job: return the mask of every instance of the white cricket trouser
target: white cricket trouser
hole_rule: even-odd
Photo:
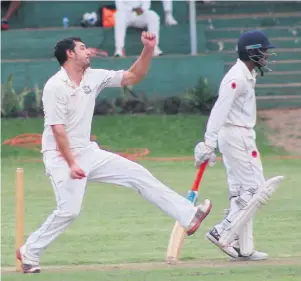
[[[173,3],[171,2],[174,0],[162,0],[163,8],[164,12],[167,13],[172,13],[173,7],[172,8]]]
[[[57,207],[40,228],[29,236],[25,245],[25,256],[34,261],[39,261],[41,251],[47,248],[53,240],[57,238],[75,218],[79,215],[85,191],[87,181],[109,183],[132,188],[140,194],[146,199],[158,207],[185,227],[188,227],[196,213],[197,208],[184,197],[170,189],[158,180],[146,169],[137,163],[126,159],[118,155],[100,149],[96,143],[91,143],[88,147],[75,151],[77,163],[84,171],[87,177],[80,180],[73,180],[70,176],[70,170],[63,158],[55,151],[44,152],[44,163],[53,187],[57,203]]]
[[[235,126],[224,126],[220,131],[218,138],[219,148],[222,154],[224,166],[225,166],[227,174],[227,181],[230,188],[230,193],[239,191],[241,187],[248,186],[258,187],[264,184],[265,182],[262,165],[259,152],[256,145],[256,136],[254,130],[244,128]]]
[[[116,49],[120,49],[124,48],[125,44],[126,30],[129,27],[143,28],[147,27],[147,30],[155,35],[157,39],[157,45],[159,45],[159,36],[160,22],[160,18],[157,13],[151,10],[147,10],[142,14],[138,16],[135,12],[131,12],[118,10],[115,14],[115,25],[114,29],[115,41],[115,45]]]
[[[229,206],[230,211],[227,217],[228,218],[239,210],[237,205],[235,203],[235,198],[244,192],[257,189],[265,183],[265,179],[263,173],[263,169],[256,143],[256,136],[254,130],[235,126],[227,125],[220,130],[218,138],[219,149],[222,154],[223,160],[227,175],[227,180],[229,188],[229,197],[230,201]],[[248,235],[249,238],[249,245],[254,243],[250,240],[250,236],[252,239],[252,219],[248,224],[248,230],[250,231]],[[223,221],[215,227],[220,232],[223,227]]]

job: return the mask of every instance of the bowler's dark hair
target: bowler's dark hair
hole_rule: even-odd
[[[61,66],[67,61],[67,50],[74,50],[75,46],[75,42],[84,42],[78,37],[68,37],[70,38],[66,38],[56,43],[55,47],[54,48],[54,55]]]

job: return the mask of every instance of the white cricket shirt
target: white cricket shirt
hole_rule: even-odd
[[[256,76],[256,72],[254,69],[251,73],[246,66],[239,58],[236,63],[228,72],[224,77],[220,85],[218,98],[211,112],[207,125],[205,136],[205,141],[208,145],[216,148],[217,146],[218,133],[221,127],[225,125],[230,125],[244,127],[249,129],[253,129],[256,123],[256,99],[255,94]]]
[[[85,147],[90,144],[91,127],[95,104],[95,99],[102,90],[107,87],[120,87],[123,76],[124,70],[116,71],[112,71],[101,69],[94,69],[88,68],[84,74],[80,86],[76,86],[69,78],[65,70],[63,67],[47,81],[43,90],[43,94],[42,98],[44,113],[44,131],[42,137],[42,152],[59,149],[58,148],[50,125],[64,124],[69,143],[71,149]]]
[[[121,11],[132,12],[133,9],[135,8],[139,8],[139,7],[144,11],[145,11],[149,10],[151,6],[151,1],[149,0],[135,1],[127,0],[129,1],[123,0],[116,0],[115,3],[117,10]]]

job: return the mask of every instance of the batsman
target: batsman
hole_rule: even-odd
[[[195,164],[198,168],[203,162],[214,156],[217,145],[222,155],[223,163],[226,170],[229,193],[229,207],[225,211],[225,218],[206,234],[207,238],[229,256],[237,260],[265,260],[269,255],[255,250],[253,239],[253,218],[256,212],[261,206],[265,205],[283,178],[281,175],[265,180],[259,152],[256,145],[256,135],[254,129],[256,122],[256,98],[255,94],[256,76],[258,72],[263,76],[265,72],[272,71],[268,66],[269,52],[273,47],[264,33],[256,30],[246,32],[241,35],[237,43],[238,57],[236,62],[224,77],[220,85],[218,98],[211,112],[207,125],[204,142],[199,142],[194,149]]]

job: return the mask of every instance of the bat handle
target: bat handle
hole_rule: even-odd
[[[193,184],[192,189],[193,191],[197,191],[201,180],[203,176],[205,170],[207,166],[209,160],[206,160],[205,162],[201,164],[198,170],[196,178]]]

